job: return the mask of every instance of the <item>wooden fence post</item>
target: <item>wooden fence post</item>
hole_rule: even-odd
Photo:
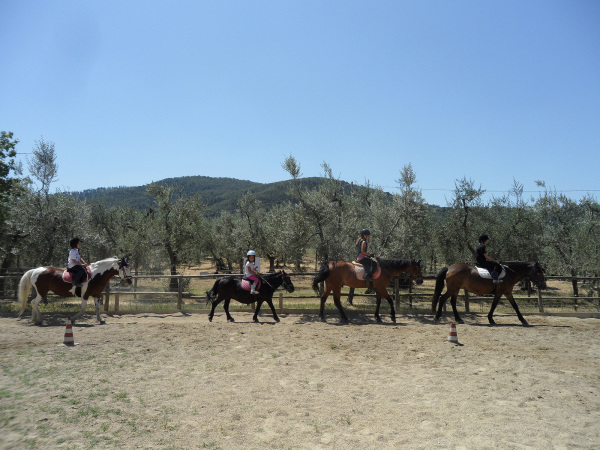
[[[103,297],[104,297],[103,301],[104,305],[104,311],[107,312],[109,311],[109,297],[104,293],[102,293]]]
[[[279,309],[282,310],[283,308],[283,292],[280,292],[279,295]]]
[[[399,280],[398,278],[394,278],[394,292],[395,308],[398,309],[400,308],[400,304],[399,285]]]
[[[413,283],[411,279],[409,282],[409,309],[411,309],[412,311],[413,305],[413,288],[412,290]]]
[[[106,288],[105,288],[106,306],[107,304],[106,308],[107,308],[110,301],[110,284],[107,284]],[[105,309],[107,310],[109,309]]]
[[[540,313],[544,313],[544,311],[542,295],[541,289],[538,288],[538,308]]]
[[[469,293],[465,288],[464,290],[464,294],[465,310],[468,314],[470,311],[470,302]]]
[[[180,310],[182,309],[182,304],[183,284],[183,277],[181,274],[178,278],[178,292],[177,309]]]

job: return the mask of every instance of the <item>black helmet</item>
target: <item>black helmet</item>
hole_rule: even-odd
[[[363,236],[369,236],[371,234],[369,229],[367,228],[360,230],[360,235]]]
[[[76,237],[70,240],[70,247],[72,248],[76,248],[78,243],[82,241],[77,237]]]
[[[478,242],[480,243],[484,243],[484,242],[489,240],[489,236],[486,234],[480,234]]]

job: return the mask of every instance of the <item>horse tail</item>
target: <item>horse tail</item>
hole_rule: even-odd
[[[319,283],[323,282],[325,280],[329,277],[330,273],[329,265],[325,263],[326,264],[323,264],[320,270],[314,278],[312,283],[312,287],[315,292],[318,296],[321,295],[319,288]]]
[[[432,302],[432,311],[435,315],[436,312],[437,304],[442,292],[443,288],[444,288],[445,278],[449,268],[445,267],[441,269],[436,278],[436,283],[433,297]]]
[[[218,284],[220,281],[220,279],[217,279],[214,284],[212,288],[208,291],[207,292],[207,297],[206,304],[210,304],[216,299],[218,292]]]
[[[32,285],[31,281],[31,277],[35,269],[31,269],[24,274],[21,279],[19,283],[18,295],[18,299],[20,304],[20,311],[19,316],[21,316],[25,310],[27,303],[28,298]]]

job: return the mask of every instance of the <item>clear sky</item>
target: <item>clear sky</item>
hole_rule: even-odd
[[[600,189],[600,2],[595,0],[440,0],[389,1],[317,0],[188,1],[126,0],[0,0],[0,130],[15,132],[20,153],[29,153],[39,138],[55,143],[59,167],[58,190],[72,190],[116,186],[135,186],[170,177],[199,175],[271,182],[290,178],[280,165],[290,153],[300,162],[303,176],[322,175],[321,163],[328,162],[336,177],[363,185],[367,181],[394,193],[401,168],[411,162],[424,197],[429,203],[445,205],[457,180],[466,177],[496,196],[511,188],[515,179],[528,191],[538,190],[535,179],[577,199],[589,192],[598,198]]]

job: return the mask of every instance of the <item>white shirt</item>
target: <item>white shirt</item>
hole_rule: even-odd
[[[245,265],[244,268],[244,277],[248,278],[252,275],[256,275],[254,273],[250,272],[249,267],[250,269],[251,267],[254,272],[259,271],[259,267],[257,263],[256,262],[252,262],[248,260]]]
[[[71,249],[69,253],[67,268],[71,268],[75,266],[76,264],[72,262],[73,259],[77,261],[80,265],[81,263],[81,258],[78,249]]]

